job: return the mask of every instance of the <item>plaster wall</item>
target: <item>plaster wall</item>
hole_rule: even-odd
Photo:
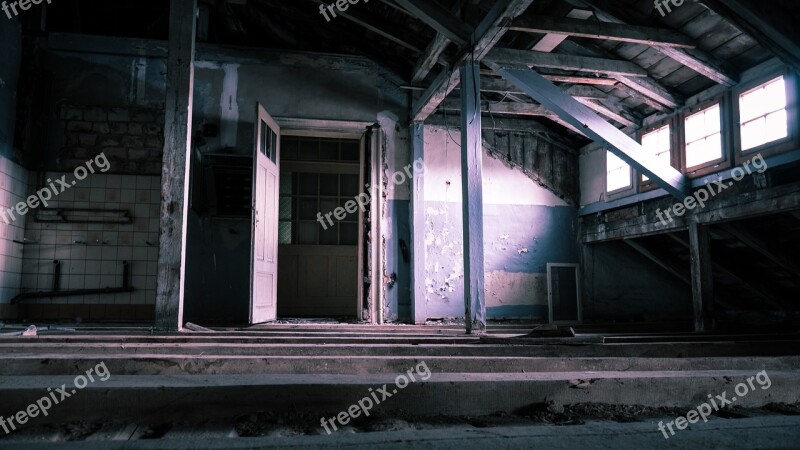
[[[538,185],[523,173],[488,155],[484,147],[483,165],[484,239],[487,318],[545,318],[547,313],[546,263],[578,263],[576,242],[577,216],[576,210],[550,191]],[[462,214],[459,134],[457,130],[427,125],[424,136],[425,148],[425,306],[427,318],[463,317],[463,263]]]

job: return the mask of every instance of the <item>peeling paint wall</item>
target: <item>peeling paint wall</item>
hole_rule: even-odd
[[[584,206],[605,200],[606,172],[605,174],[606,160],[606,151],[600,147],[592,147],[591,150],[582,151],[580,157],[579,162],[580,184],[581,198],[580,205]]]
[[[552,192],[536,183],[524,173],[489,155],[484,147],[483,169],[485,264],[487,318],[528,318],[547,317],[546,263],[578,263],[576,239],[577,227],[576,210]],[[464,274],[463,257],[460,152],[458,130],[427,126],[425,130],[425,292],[425,309],[429,318],[462,317],[464,312],[463,293]]]

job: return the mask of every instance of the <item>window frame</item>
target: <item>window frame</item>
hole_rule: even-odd
[[[355,245],[342,243],[342,224],[355,225],[357,232],[361,227],[364,212],[359,209],[356,213],[348,214],[344,220],[336,220],[333,226],[336,232],[337,244],[327,243],[322,243],[322,230],[321,225],[317,225],[316,243],[299,243],[298,236],[300,224],[305,223],[313,223],[318,224],[317,219],[301,219],[299,216],[300,200],[305,199],[315,198],[317,202],[317,211],[323,214],[334,211],[322,211],[321,201],[325,200],[329,201],[336,199],[338,204],[334,209],[344,205],[347,201],[356,199],[360,192],[351,197],[341,193],[342,175],[354,175],[358,177],[359,190],[363,189],[361,170],[362,151],[360,138],[355,138],[351,136],[335,136],[301,133],[284,133],[281,138],[285,149],[291,147],[290,141],[297,141],[297,151],[302,143],[316,141],[318,146],[324,141],[337,141],[339,161],[320,158],[321,148],[317,149],[317,159],[300,159],[300,153],[292,154],[290,150],[281,155],[281,165],[280,170],[283,177],[288,173],[314,175],[318,176],[316,194],[302,194],[297,190],[299,179],[293,181],[292,192],[288,194],[282,191],[279,195],[279,202],[285,198],[293,199],[291,219],[281,219],[279,209],[279,227],[284,223],[292,223],[292,233],[291,243],[281,243],[280,246],[334,247],[349,246],[358,246],[361,239],[359,234]],[[322,195],[321,175],[337,175],[337,195]],[[342,144],[354,144],[359,145],[359,161],[341,160]]]
[[[641,144],[643,136],[666,126],[670,126],[670,165],[680,171],[681,163],[681,159],[678,151],[675,151],[680,148],[681,143],[679,139],[679,135],[680,131],[675,117],[670,117],[657,122],[646,128],[644,128],[637,132],[637,141]],[[639,192],[646,192],[660,188],[653,179],[643,180],[644,175],[636,171],[636,177]]]
[[[628,164],[629,168],[629,186],[610,191],[608,189],[608,156],[604,153],[603,157],[604,177],[604,189],[606,201],[612,200],[628,196],[636,193],[636,180],[635,175],[636,171],[632,165]],[[604,152],[614,154],[607,148],[603,148]]]
[[[734,149],[734,160],[736,165],[740,165],[749,160],[756,154],[767,156],[797,149],[800,142],[800,131],[797,101],[798,101],[798,76],[786,68],[782,68],[749,82],[741,84],[732,90],[733,135]],[[741,135],[741,121],[740,96],[772,81],[780,76],[784,76],[784,82],[786,87],[787,121],[788,132],[786,137],[759,145],[745,151],[742,150]]]
[[[679,144],[680,171],[691,178],[701,177],[721,170],[730,166],[731,162],[730,150],[731,150],[730,128],[728,125],[731,121],[728,105],[728,95],[721,94],[685,109],[677,117],[681,126],[677,127],[679,135]],[[686,119],[691,116],[708,109],[715,105],[719,105],[720,113],[721,157],[714,160],[708,161],[695,166],[687,166],[687,160]]]

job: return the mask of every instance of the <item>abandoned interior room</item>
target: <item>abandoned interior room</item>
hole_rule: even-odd
[[[787,0],[8,0],[0,4],[0,448],[48,449],[301,448],[797,448],[800,443],[800,92],[800,2]]]

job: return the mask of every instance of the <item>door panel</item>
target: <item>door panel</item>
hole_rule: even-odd
[[[358,269],[358,246],[324,246],[280,245],[282,273],[288,273],[293,267],[297,267],[297,277],[281,278],[281,302],[279,306],[281,316],[298,317],[353,316],[353,301],[357,294],[358,285],[355,281]]]
[[[266,322],[277,318],[278,206],[279,167],[280,155],[280,129],[277,124],[260,104],[257,104],[257,123],[255,127],[254,172],[254,186],[251,265],[251,287],[250,324]]]

